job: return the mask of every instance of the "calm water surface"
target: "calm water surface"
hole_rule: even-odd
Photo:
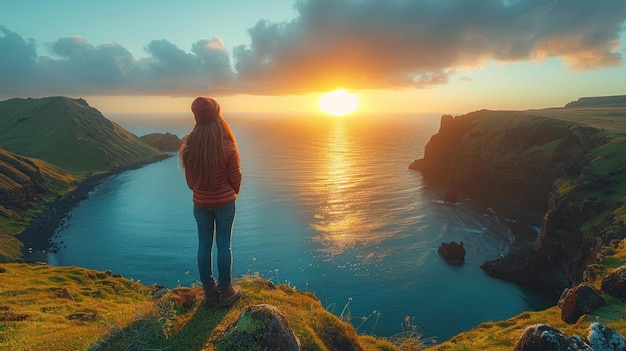
[[[494,213],[464,199],[453,205],[440,203],[441,194],[424,189],[420,173],[408,169],[408,164],[423,155],[424,145],[438,129],[439,116],[397,116],[385,118],[247,118],[238,116],[229,118],[240,148],[244,176],[233,237],[234,277],[257,272],[264,278],[315,293],[325,307],[336,314],[350,315],[359,332],[387,336],[401,332],[406,317],[419,327],[425,336],[443,341],[484,321],[505,319],[525,310],[544,308],[551,303],[542,295],[513,284],[490,278],[479,267],[481,263],[505,252],[513,242],[513,236]],[[50,260],[57,265],[75,265],[100,270],[110,270],[148,284],[191,286],[197,278],[195,222],[192,213],[191,192],[187,189],[178,159],[175,157],[114,176],[92,191],[91,198],[80,203],[64,226],[57,231],[54,239],[62,249]],[[118,122],[137,135],[168,131],[184,136],[191,125],[158,123],[154,119],[148,124],[136,124],[123,119]],[[453,240],[465,242],[466,262],[463,266],[448,265],[437,253],[439,244]]]

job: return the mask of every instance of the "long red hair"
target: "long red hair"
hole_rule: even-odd
[[[192,183],[196,184],[200,181],[206,181],[210,188],[215,187],[216,177],[216,171],[221,159],[225,160],[226,156],[224,148],[224,140],[231,140],[236,150],[237,146],[235,136],[227,123],[220,115],[215,122],[204,124],[196,124],[192,130],[184,139],[179,151],[179,156],[185,173]]]

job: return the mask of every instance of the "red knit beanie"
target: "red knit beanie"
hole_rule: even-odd
[[[192,102],[191,109],[195,117],[196,123],[201,124],[208,124],[218,119],[220,115],[220,106],[217,101],[210,98],[204,97],[198,97]]]

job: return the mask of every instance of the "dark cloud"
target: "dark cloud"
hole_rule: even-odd
[[[273,88],[283,91],[317,88],[326,89],[338,84],[352,87],[381,88],[419,87],[447,82],[449,75],[461,69],[479,65],[490,59],[503,61],[539,60],[551,57],[560,57],[573,70],[585,70],[622,64],[622,57],[619,51],[619,36],[626,17],[626,2],[622,0],[595,1],[591,0],[521,0],[515,1],[489,0],[389,1],[367,0],[313,0],[297,2],[298,17],[291,22],[281,23],[258,22],[250,31],[251,45],[234,48],[234,55],[240,80],[260,90]]]
[[[15,82],[21,81],[25,84],[29,84],[35,75],[37,67],[37,59],[36,46],[34,41],[27,42],[19,35],[0,25],[0,95],[3,93],[9,95],[19,92],[14,86]]]
[[[249,29],[250,45],[235,46],[230,53],[219,37],[196,41],[188,52],[165,40],[154,40],[145,47],[148,57],[136,60],[126,48],[114,43],[107,43],[95,46],[80,37],[62,38],[51,44],[47,55],[38,56],[35,41],[25,39],[0,25],[0,95],[28,94],[33,95],[61,94],[106,95],[138,94],[183,95],[232,93],[281,94],[326,90],[340,86],[358,89],[421,87],[447,83],[451,74],[483,64],[486,60],[507,61],[541,60],[558,56],[572,70],[588,70],[623,64],[619,40],[626,18],[626,0],[423,0],[299,0],[295,5],[298,15],[291,21],[277,23],[261,20]]]

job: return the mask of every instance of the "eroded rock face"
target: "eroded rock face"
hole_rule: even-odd
[[[514,346],[513,351],[594,351],[580,336],[567,336],[560,330],[546,324],[535,324],[527,327],[518,341]]]
[[[7,150],[0,148],[0,178],[4,184],[0,189],[0,201],[5,207],[21,209],[22,210],[26,209],[28,202],[38,198],[40,194],[44,194],[47,190],[44,184],[40,170],[31,160],[16,154],[12,153]]]
[[[300,350],[300,342],[288,324],[286,319],[276,307],[266,304],[251,306],[244,310],[238,320],[228,328],[224,334],[220,337],[216,343],[216,348],[221,351],[234,350],[265,350],[288,351]]]
[[[626,351],[626,340],[618,333],[614,330],[604,326],[596,322],[590,325],[588,329],[589,330],[588,339],[594,351]]]
[[[581,284],[568,291],[564,299],[561,309],[561,317],[564,322],[571,324],[576,323],[581,316],[592,313],[600,307],[605,305],[605,302],[600,293],[591,286],[583,284]]]
[[[605,276],[602,280],[601,285],[601,290],[605,293],[612,296],[622,298],[626,298],[626,265],[623,265],[614,271]]]

